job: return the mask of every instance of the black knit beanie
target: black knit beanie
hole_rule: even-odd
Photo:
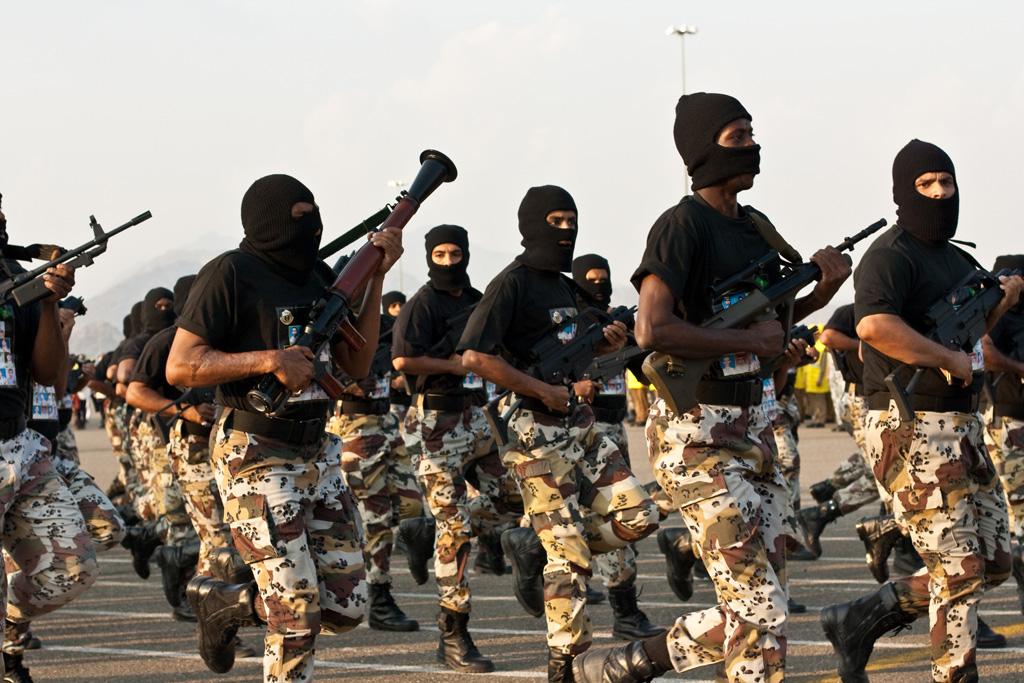
[[[240,246],[243,250],[258,256],[274,266],[276,271],[284,277],[298,284],[307,282],[316,263],[323,225],[318,209],[297,219],[292,217],[291,210],[295,203],[306,202],[316,205],[311,191],[297,179],[283,174],[273,174],[256,180],[243,196],[241,207],[241,219],[245,234]]]
[[[728,95],[702,92],[682,96],[677,103],[673,134],[678,152],[684,161],[692,181],[691,188],[695,190],[714,185],[738,175],[759,173],[760,146],[738,147],[725,147],[717,143],[718,135],[726,124],[741,118],[753,120],[749,113],[738,100]]]
[[[425,236],[426,257],[428,268],[428,274],[432,285],[437,289],[445,291],[461,290],[471,285],[467,270],[470,256],[468,234],[464,228],[456,225],[439,225],[428,231]],[[434,249],[440,244],[456,244],[462,251],[463,257],[459,263],[449,266],[444,266],[434,263],[431,256]]]
[[[934,199],[921,194],[916,188],[915,182],[923,173],[948,171],[956,179],[955,169],[951,159],[940,147],[914,138],[896,156],[893,163],[893,197],[897,207],[898,225],[919,239],[934,243],[945,242],[953,237],[957,230],[960,192],[958,186],[953,196],[945,199]]]
[[[524,253],[518,257],[520,261],[536,269],[557,272],[566,272],[570,271],[578,229],[565,229],[554,227],[547,222],[548,213],[559,210],[568,211],[578,211],[573,198],[569,192],[560,187],[551,185],[530,188],[525,195],[518,210],[519,230],[523,237],[521,243],[524,247]],[[569,246],[558,244],[564,241],[570,241]]]
[[[609,305],[612,292],[612,287],[610,279],[610,266],[606,259],[596,254],[585,254],[574,259],[572,263],[572,274],[574,282],[581,291],[587,304],[599,308],[605,308]],[[587,273],[594,269],[602,269],[608,272],[609,279],[599,282],[592,282],[586,278]]]

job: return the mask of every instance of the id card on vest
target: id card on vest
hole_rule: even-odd
[[[55,388],[51,386],[41,385],[33,382],[32,389],[31,419],[41,421],[58,421],[58,407],[56,396]]]
[[[0,305],[0,387],[17,387],[17,375],[13,351],[14,341],[14,335],[13,330],[14,326],[13,311],[10,304]]]

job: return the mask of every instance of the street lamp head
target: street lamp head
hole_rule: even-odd
[[[666,35],[668,36],[677,35],[681,36],[697,34],[698,30],[696,26],[688,25],[682,25],[680,26],[669,26],[666,30]]]

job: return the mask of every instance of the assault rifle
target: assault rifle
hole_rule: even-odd
[[[788,337],[791,340],[803,340],[811,350],[815,347],[816,340],[814,330],[803,324],[797,324],[791,328]],[[798,365],[808,365],[814,362],[809,355],[805,354]]]
[[[363,290],[384,258],[384,251],[366,242],[345,265],[334,282],[320,299],[313,303],[308,324],[294,344],[312,349],[315,358],[335,335],[339,334],[349,347],[356,350],[362,349],[366,342],[354,325],[352,308],[357,294]],[[406,225],[421,205],[442,183],[453,181],[457,176],[457,167],[444,155],[434,150],[426,150],[420,156],[421,168],[407,190],[403,192],[379,229],[394,227],[400,229]],[[290,393],[273,375],[265,375],[247,395],[248,402],[256,412],[273,415],[283,407]],[[339,399],[344,387],[320,364],[316,364],[314,380],[332,399]]]
[[[987,331],[986,324],[987,317],[1005,296],[1000,286],[999,276],[1021,275],[1021,270],[1004,270],[994,274],[980,269],[971,272],[948,293],[930,306],[925,315],[929,330],[925,336],[949,349],[970,352]],[[911,397],[920,379],[929,368],[915,368],[913,375],[904,387],[900,385],[897,373],[907,366],[903,364],[896,368],[885,378],[884,383],[897,407],[902,421],[914,420],[914,411]],[[954,378],[942,369],[946,382],[952,384]],[[981,372],[976,372],[972,382],[977,380]]]
[[[317,258],[324,260],[352,244],[361,237],[378,227],[391,213],[395,207],[388,203],[383,208],[319,249]],[[336,272],[341,272],[339,267]]]
[[[94,217],[90,215],[90,225],[94,234],[93,239],[78,247],[55,254],[45,264],[24,273],[14,274],[0,284],[0,303],[12,300],[20,306],[25,306],[50,295],[50,291],[45,286],[43,276],[49,268],[63,264],[76,268],[91,266],[95,258],[106,251],[108,240],[112,237],[151,218],[151,213],[147,211],[106,233]]]
[[[820,268],[812,262],[789,265],[784,265],[777,281],[771,285],[763,278],[754,277],[769,262],[779,258],[778,253],[773,251],[753,263],[738,274],[715,286],[712,291],[722,293],[742,282],[749,282],[752,286],[750,293],[706,320],[699,326],[706,329],[743,329],[756,320],[774,318],[776,306],[792,301],[800,290],[821,277]],[[643,363],[644,372],[657,389],[658,393],[672,412],[681,414],[691,409],[699,403],[697,396],[698,385],[717,358],[686,359],[674,357],[666,353],[654,352]],[[880,219],[855,235],[848,237],[835,248],[841,252],[852,251],[855,245],[886,226],[886,219]]]
[[[574,323],[577,327],[577,333],[571,341],[562,344],[554,335],[546,335],[535,345],[530,354],[533,362],[527,373],[545,382],[552,384],[569,384],[578,380],[588,379],[599,380],[603,377],[588,376],[595,361],[595,350],[604,339],[603,328],[616,321],[624,323],[631,328],[636,307],[629,308],[621,306],[606,314],[595,308],[589,308],[565,323]],[[484,412],[499,450],[508,446],[508,422],[521,405],[521,399],[514,400],[501,412],[499,403],[511,393],[504,391],[486,405]],[[610,364],[606,360],[604,368]]]
[[[648,354],[649,352],[637,346],[633,345],[611,353],[596,357],[584,373],[584,378],[600,382],[622,375],[628,366],[639,358]]]

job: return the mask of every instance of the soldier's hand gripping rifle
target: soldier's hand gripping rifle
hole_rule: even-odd
[[[726,285],[731,282],[751,282],[752,290],[745,297],[707,319],[699,326],[708,329],[742,329],[759,319],[774,317],[774,309],[781,304],[792,301],[801,289],[820,278],[820,268],[812,262],[786,266],[777,282],[771,284],[757,278],[752,266],[716,287],[716,291],[726,291]],[[700,403],[697,398],[698,386],[718,357],[693,359],[678,358],[661,352],[653,352],[643,363],[644,372],[657,389],[659,395],[674,414],[682,414]],[[839,252],[852,251],[855,245],[887,225],[885,219],[880,219],[855,235],[847,238],[835,247]],[[762,264],[779,257],[777,252],[771,252],[757,262]]]
[[[363,290],[384,258],[383,251],[367,241],[346,264],[323,298],[314,303],[308,323],[294,345],[310,347],[316,358],[337,332],[351,349],[360,350],[366,343],[353,322],[352,305],[357,294]],[[403,228],[417,211],[419,207],[442,183],[454,180],[457,176],[457,168],[445,155],[433,150],[426,150],[420,156],[421,166],[417,175],[407,190],[402,192],[395,206],[379,229]],[[290,394],[274,375],[267,375],[247,395],[247,400],[255,411],[274,415],[284,404]],[[317,368],[314,379],[333,400],[341,395],[342,385],[325,369],[316,364]]]
[[[43,276],[49,268],[63,264],[77,268],[92,265],[95,258],[106,251],[108,240],[112,237],[151,218],[151,213],[148,211],[113,229],[105,232],[94,216],[90,216],[90,222],[94,235],[93,239],[78,247],[53,255],[48,262],[28,272],[16,274],[0,283],[0,303],[13,299],[19,306],[24,306],[47,297],[52,293],[45,286]]]
[[[986,333],[988,316],[1005,295],[1000,286],[999,276],[1021,275],[1021,270],[1003,270],[996,274],[980,269],[971,272],[949,292],[930,306],[925,315],[929,330],[925,336],[949,349],[970,353]],[[891,399],[895,402],[902,421],[913,420],[915,416],[911,397],[920,379],[929,368],[916,368],[911,378],[905,386],[901,386],[898,374],[906,365],[897,366],[884,380]],[[942,369],[945,380],[951,385],[954,381],[952,376]],[[981,380],[982,371],[974,372],[972,383]]]
[[[574,323],[579,330],[571,341],[562,344],[553,334],[543,337],[530,351],[533,361],[528,373],[549,384],[569,385],[578,380],[590,379],[587,374],[595,359],[597,347],[604,341],[604,327],[615,322],[622,322],[631,327],[636,307],[621,306],[606,314],[594,308],[588,308],[567,323]],[[501,411],[498,404],[510,393],[506,391],[487,404],[484,411],[499,449],[508,445],[508,422],[519,407],[521,401],[517,400]]]

